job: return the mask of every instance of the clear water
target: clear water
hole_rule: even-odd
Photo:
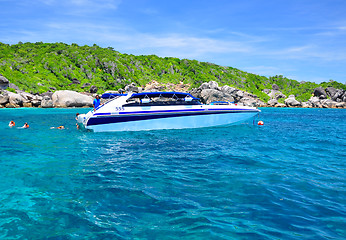
[[[346,110],[330,109],[277,109],[263,108],[260,117],[264,122],[264,126],[243,125],[197,129],[110,133],[95,133],[79,131],[75,128],[75,112],[85,113],[88,109],[0,109],[0,239],[346,239]],[[27,122],[31,125],[29,129],[9,128],[7,123],[13,119],[18,127]],[[66,126],[65,130],[49,129],[60,125]]]

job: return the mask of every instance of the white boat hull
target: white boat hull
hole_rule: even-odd
[[[102,132],[125,131],[138,131],[149,130],[172,129],[199,128],[206,127],[219,126],[232,124],[242,122],[250,118],[255,116],[258,112],[247,112],[245,113],[230,113],[210,115],[187,116],[181,117],[167,118],[155,119],[136,121],[116,123],[103,124],[99,125],[86,126],[86,128],[95,132]]]

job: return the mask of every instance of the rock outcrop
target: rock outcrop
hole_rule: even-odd
[[[232,102],[243,105],[248,106],[262,106],[267,105],[256,96],[250,93],[228,86],[219,87],[217,82],[213,81],[209,81],[211,82],[204,83],[198,88],[193,89],[189,92],[194,96],[200,98],[202,102],[208,104],[215,101],[223,101]]]
[[[0,74],[0,89],[7,89],[9,87],[9,83],[8,79],[4,77],[4,76]]]
[[[285,98],[285,102],[286,106],[291,107],[299,107],[301,106],[301,102],[300,102],[296,100],[294,95],[290,95],[286,100]]]
[[[68,107],[82,107],[87,106],[92,107],[93,105],[93,98],[90,96],[85,95],[80,93],[68,90],[62,90],[60,91],[56,91],[52,96],[53,106],[56,107],[63,107],[61,108]]]

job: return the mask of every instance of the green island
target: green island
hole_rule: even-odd
[[[338,98],[332,99],[336,102],[346,102],[346,85],[332,80],[318,84],[311,82],[301,82],[279,75],[271,77],[262,76],[250,73],[231,67],[220,66],[212,63],[171,57],[159,57],[155,55],[143,55],[137,56],[118,52],[111,47],[103,48],[96,45],[90,46],[80,46],[76,44],[54,43],[45,43],[41,42],[31,43],[20,43],[11,45],[0,42],[0,74],[12,84],[5,91],[14,92],[20,90],[32,94],[41,94],[49,91],[68,90],[79,92],[89,92],[102,94],[106,91],[124,89],[129,85],[144,87],[153,81],[162,84],[184,84],[191,90],[199,87],[204,83],[213,81],[217,83],[218,87],[227,86],[249,93],[265,103],[272,99],[269,93],[275,86],[285,97],[294,96],[298,102],[306,102],[314,95],[318,97],[322,94],[316,95],[316,88],[323,90],[330,88],[334,89],[333,94],[338,91]],[[325,100],[333,98],[327,89]],[[277,99],[279,103],[284,104],[284,97]],[[89,91],[91,86],[95,87],[93,91]]]

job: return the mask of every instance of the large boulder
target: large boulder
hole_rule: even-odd
[[[346,90],[341,98],[343,102],[346,102]]]
[[[338,102],[336,105],[337,108],[346,108],[346,102]]]
[[[19,94],[22,96],[23,100],[23,102],[30,102],[34,99],[34,95],[26,92],[20,92]]]
[[[228,94],[233,94],[236,90],[237,92],[237,89],[233,87],[231,87],[227,85],[226,85],[222,87],[221,86],[221,91]]]
[[[312,103],[308,101],[306,102],[302,102],[301,105],[302,108],[311,108],[312,107]]]
[[[244,97],[240,100],[240,104],[241,103],[245,106],[255,107],[259,105],[263,105],[261,104],[259,104],[256,100],[256,99],[249,97]]]
[[[268,102],[268,103],[270,106],[274,106],[278,104],[278,103],[277,99],[270,99]]]
[[[136,83],[131,83],[131,84],[126,86],[125,89],[126,92],[133,92],[138,93],[139,92],[139,88],[134,84]]]
[[[297,107],[301,106],[301,103],[300,102],[296,100],[294,95],[290,95],[286,100],[285,98],[285,102],[286,106],[291,107]]]
[[[281,91],[275,90],[271,90],[271,92],[267,95],[272,99],[277,99],[277,100],[281,98],[286,98],[286,94],[285,96]]]
[[[14,106],[17,107],[19,107],[23,105],[24,99],[20,94],[9,92],[9,103]]]
[[[202,102],[208,104],[215,101],[225,101],[234,102],[234,98],[229,94],[219,91],[215,89],[205,89],[201,91],[201,97],[200,95]]]
[[[215,81],[209,81],[211,82],[206,82],[202,84],[200,84],[202,85],[198,88],[203,90],[206,89],[211,89],[220,90],[218,86],[218,83]]]
[[[318,87],[316,88],[315,88],[313,93],[315,97],[320,97],[322,95],[327,96],[327,94],[323,87]]]
[[[4,76],[0,74],[0,89],[7,89],[9,87],[9,83],[8,79],[4,77]]]
[[[54,107],[80,107],[89,106],[89,107],[93,106],[93,98],[90,96],[85,95],[74,91],[66,90],[60,90],[62,91],[57,91],[53,94],[52,98]]]
[[[323,108],[336,108],[337,106],[337,102],[334,101],[330,99],[323,99],[325,100],[321,100],[321,104]]]
[[[342,97],[344,93],[344,91],[340,89],[337,89],[337,90],[334,94],[331,99],[334,101],[340,102],[342,101]]]
[[[6,106],[5,105],[9,102],[9,96],[6,94],[0,94],[0,105]]]
[[[48,96],[44,96],[41,102],[41,107],[44,108],[53,108],[54,106],[53,107],[53,102],[51,98]]]
[[[325,89],[327,94],[330,98],[334,98],[333,97],[337,91],[338,90],[333,87],[328,87]]]
[[[43,99],[44,98],[38,95],[34,95],[33,99],[31,101],[33,107],[37,107],[41,106],[41,103]],[[50,97],[49,99],[51,100]]]

